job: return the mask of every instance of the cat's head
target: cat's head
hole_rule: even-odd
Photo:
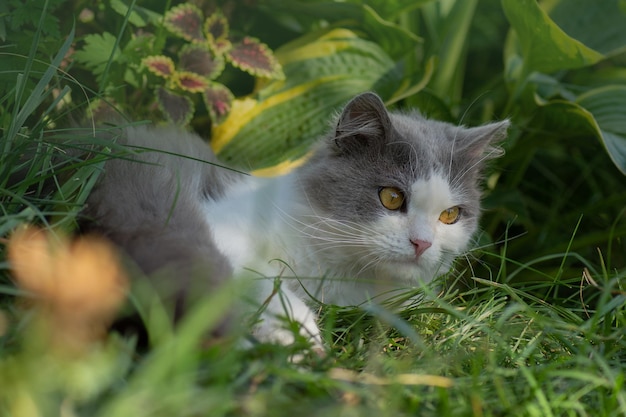
[[[349,102],[337,120],[334,132],[316,151],[298,173],[310,210],[304,232],[310,239],[311,250],[321,263],[327,261],[329,271],[355,278],[363,277],[394,281],[402,285],[410,285],[422,280],[426,282],[448,271],[454,258],[467,250],[478,223],[481,173],[486,161],[502,153],[495,145],[505,137],[509,122],[505,121],[472,128],[467,128],[425,119],[417,113],[388,112],[379,97],[372,93],[363,93]]]

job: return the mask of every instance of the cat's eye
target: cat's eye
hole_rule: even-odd
[[[382,187],[379,191],[379,195],[380,201],[384,207],[390,210],[397,210],[401,208],[404,203],[405,197],[403,192],[397,188],[393,187]]]
[[[450,225],[455,223],[459,220],[461,212],[461,211],[460,207],[456,206],[455,206],[442,211],[439,217],[439,221],[440,221],[445,224]]]

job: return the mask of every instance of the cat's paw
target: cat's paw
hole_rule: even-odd
[[[279,293],[274,293],[268,302],[265,311],[261,314],[260,322],[256,324],[253,330],[253,335],[261,341],[265,342],[278,343],[284,345],[292,345],[296,340],[296,335],[290,322],[295,322],[298,328],[298,333],[309,341],[316,352],[323,352],[323,344],[319,328],[316,322],[316,314],[298,297],[288,289],[284,289]]]

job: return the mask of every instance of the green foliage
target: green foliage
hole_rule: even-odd
[[[268,46],[249,36],[244,36],[240,39],[230,34],[228,21],[218,10],[205,19],[202,10],[190,3],[179,4],[166,11],[162,17],[157,13],[124,5],[121,1],[110,3],[114,10],[123,15],[132,32],[130,38],[121,31],[119,37],[107,32],[86,35],[81,49],[74,53],[75,60],[92,73],[105,99],[113,101],[124,112],[132,116],[156,118],[156,115],[146,112],[154,98],[162,116],[171,123],[185,126],[197,115],[198,95],[212,123],[217,125],[228,115],[234,95],[227,86],[217,81],[225,68],[226,62],[253,76],[265,78],[283,78],[283,72]],[[134,88],[154,91],[154,96],[129,94],[122,86],[125,82]],[[174,55],[173,51],[178,51],[177,65],[169,55]],[[156,27],[154,35],[144,30],[150,26]],[[182,45],[176,42],[176,37],[189,42]],[[163,27],[173,35],[173,39],[167,37]],[[156,79],[148,74],[157,75]]]
[[[171,33],[161,23],[168,6],[157,0],[138,5],[120,0],[96,6],[81,0],[26,2],[10,0],[0,3],[0,35],[7,34],[0,52],[0,367],[0,411],[9,415],[173,415],[250,416],[335,415],[382,416],[625,415],[626,235],[626,185],[624,181],[626,129],[625,10],[620,0],[466,0],[295,1],[219,2],[227,18],[186,5],[170,8],[199,23],[189,34],[170,22]],[[287,347],[250,342],[245,350],[240,347],[247,325],[209,346],[199,343],[220,321],[236,287],[208,296],[176,327],[172,327],[157,294],[145,285],[134,286],[128,309],[139,313],[148,331],[147,347],[141,350],[132,336],[111,333],[79,355],[64,355],[50,349],[48,330],[37,327],[37,312],[27,311],[17,297],[34,300],[11,284],[5,255],[6,236],[19,224],[36,222],[55,230],[70,230],[106,158],[106,147],[87,161],[79,155],[99,144],[82,132],[65,128],[67,114],[84,111],[83,96],[114,104],[135,117],[156,117],[155,99],[176,102],[165,111],[176,122],[202,128],[206,102],[227,102],[227,90],[210,90],[215,97],[203,98],[205,82],[224,84],[236,96],[231,117],[211,126],[212,145],[226,161],[274,172],[294,166],[330,115],[354,93],[371,88],[397,107],[417,107],[428,116],[472,125],[495,119],[511,118],[513,123],[504,158],[494,163],[487,177],[484,222],[477,249],[441,284],[444,290],[417,287],[395,301],[418,298],[400,311],[373,303],[355,308],[319,307],[327,352],[321,358],[302,340]],[[282,67],[285,79],[251,81],[253,77],[225,66],[228,47],[246,36],[267,40]],[[78,18],[75,31],[54,31],[73,26],[68,11],[93,10],[94,20]],[[194,81],[203,92],[184,92]]]

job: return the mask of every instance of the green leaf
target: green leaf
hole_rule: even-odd
[[[174,7],[165,13],[164,20],[164,25],[168,30],[176,35],[181,37],[186,40],[193,42],[204,42],[206,39],[203,30],[203,15],[200,9],[191,3],[184,3]]]
[[[129,15],[128,19],[130,23],[137,27],[144,27],[152,23],[158,23],[161,19],[161,15],[145,8],[134,5],[133,9]],[[122,16],[127,16],[129,6],[122,0],[111,0],[111,8],[116,12]]]
[[[614,55],[623,52],[626,48],[626,10],[620,8],[621,0],[559,0],[549,12],[550,17],[565,33],[589,47],[606,55]]]
[[[402,14],[409,12],[409,11],[420,7],[424,4],[434,0],[369,0],[367,3],[368,7],[374,10],[382,17],[386,19],[393,19]],[[361,0],[347,0],[350,2],[359,4],[364,2]]]
[[[222,72],[225,65],[224,59],[220,56],[215,56],[206,46],[197,44],[192,44],[183,46],[179,55],[179,65],[181,70],[195,73],[207,78],[208,79],[216,79]]]
[[[589,91],[578,98],[577,103],[592,114],[597,124],[596,131],[598,137],[602,142],[615,165],[622,173],[626,175],[626,119],[623,114],[626,108],[626,86],[608,86]]]
[[[274,56],[269,47],[254,38],[248,37],[244,37],[241,42],[233,44],[232,48],[228,51],[226,55],[231,63],[236,67],[253,75],[266,78],[279,79],[285,78],[280,64]]]
[[[528,74],[534,71],[550,73],[561,70],[579,68],[594,64],[604,58],[602,54],[589,48],[577,40],[569,36],[551,20],[549,16],[540,8],[535,0],[502,0],[502,5],[506,16],[515,32],[516,39],[520,46],[523,60],[523,74]]]
[[[235,101],[230,116],[221,124],[213,129],[211,144],[222,160],[247,168],[263,169],[262,174],[275,174],[288,169],[298,162],[317,138],[324,133],[333,114],[355,94],[372,89],[379,79],[393,70],[395,63],[377,44],[357,37],[353,32],[343,29],[335,29],[306,36],[280,48],[276,54],[283,65],[286,78],[281,81],[272,81],[261,85],[255,92],[254,96]]]
[[[444,97],[454,100],[461,99],[453,96],[461,89],[457,84],[463,77],[464,64],[469,32],[478,0],[464,0],[451,3],[450,8],[445,8],[439,3],[428,4],[424,9],[425,18],[431,26],[431,37],[440,39],[433,53],[437,56],[437,68],[433,75],[433,79],[429,86],[439,97]]]
[[[82,49],[78,50],[74,55],[74,59],[89,69],[100,79],[108,63],[111,56],[113,60],[119,56],[120,52],[119,48],[115,48],[116,41],[116,37],[108,32],[100,34],[90,34],[85,36],[85,43]]]
[[[194,107],[192,102],[188,97],[179,95],[169,91],[163,88],[159,87],[155,93],[159,107],[168,120],[174,124],[181,126],[184,126],[188,124],[192,117],[194,112]]]
[[[366,34],[369,39],[377,43],[394,59],[399,59],[421,42],[421,38],[398,25],[395,21],[386,19],[378,14],[376,9],[366,4],[357,4],[345,2],[317,2],[270,0],[264,0],[264,6],[268,11],[278,11],[296,16],[301,15],[309,17],[315,17],[326,20],[332,23],[334,28],[343,28]],[[417,1],[415,5],[421,5],[425,1]]]
[[[538,108],[530,124],[537,131],[550,132],[557,136],[566,138],[587,136],[597,138],[603,145],[614,164],[626,176],[626,121],[623,116],[623,110],[626,106],[626,86],[608,86],[592,90],[582,95],[575,102],[558,99],[547,102],[537,97]]]

